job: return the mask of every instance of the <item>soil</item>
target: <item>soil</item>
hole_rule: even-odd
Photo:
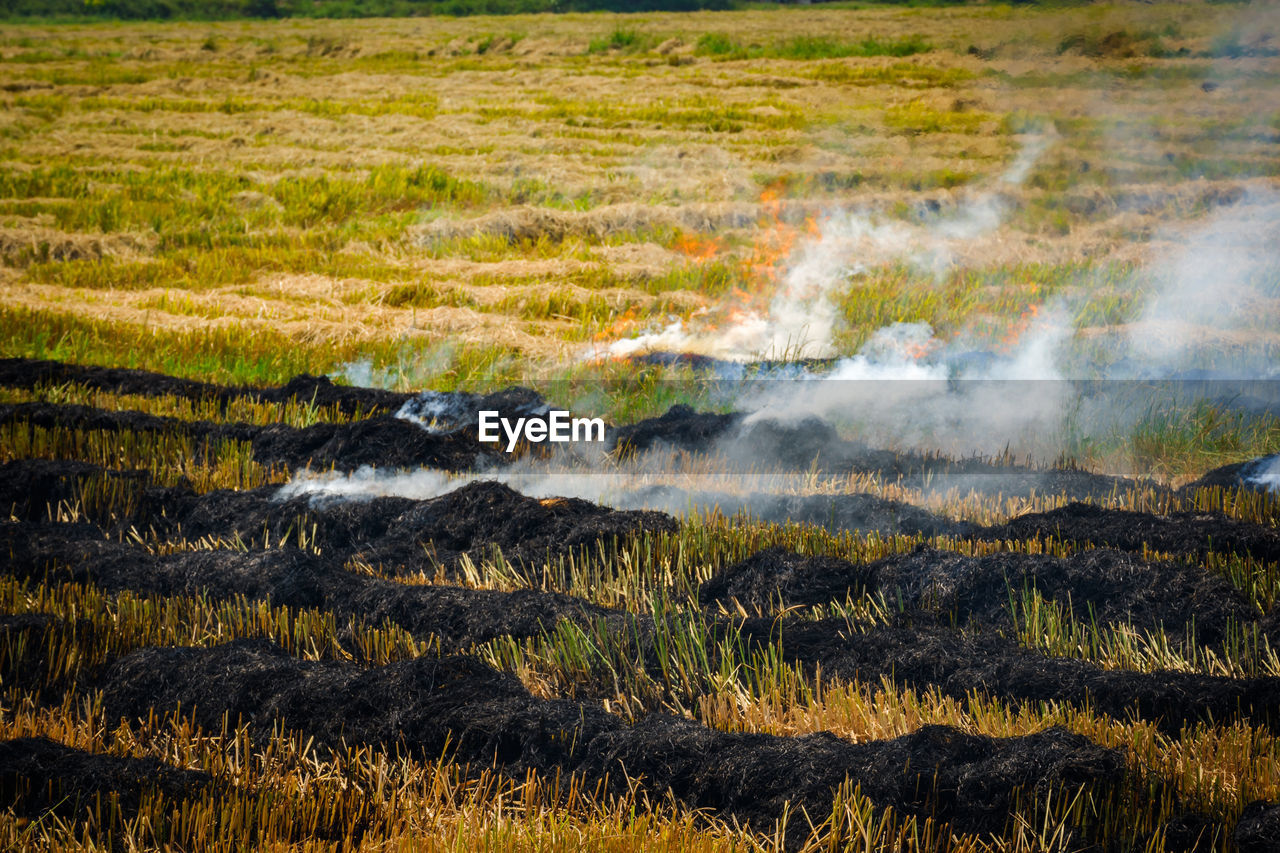
[[[38,403],[0,405],[0,424],[115,432],[161,433],[189,438],[198,459],[206,442],[233,440],[252,443],[254,460],[265,466],[282,466],[288,470],[313,469],[349,472],[366,465],[392,469],[425,467],[451,471],[463,471],[503,464],[521,455],[504,453],[496,443],[480,443],[474,426],[446,432],[431,432],[408,420],[383,414],[347,423],[321,422],[308,427],[294,427],[283,424],[257,425],[184,420],[129,411],[107,411],[85,406]]]
[[[361,561],[392,575],[423,572],[457,578],[465,561],[489,560],[496,549],[536,587],[545,563],[646,532],[675,531],[676,521],[662,512],[616,510],[571,498],[534,499],[494,482],[474,482],[435,499],[280,499],[277,487],[199,495],[186,486],[157,487],[144,472],[112,471],[77,461],[17,460],[0,466],[0,548],[10,577],[90,582],[110,592],[266,600],[376,625],[386,620],[421,638],[438,637],[442,654],[378,667],[355,661],[301,661],[270,642],[245,640],[210,648],[147,647],[84,674],[78,688],[101,689],[109,722],[181,709],[206,728],[221,729],[224,712],[264,736],[281,720],[325,745],[376,744],[434,761],[445,753],[477,772],[495,767],[519,780],[528,769],[605,780],[619,794],[636,777],[656,802],[668,792],[686,805],[768,830],[786,808],[825,818],[836,786],[854,780],[875,803],[979,833],[1007,831],[1014,802],[1027,791],[1040,801],[1058,784],[1103,788],[1128,781],[1123,755],[1060,729],[1000,740],[929,725],[901,738],[854,744],[824,732],[798,737],[719,732],[687,719],[652,713],[632,725],[604,711],[597,696],[544,700],[468,653],[474,644],[499,637],[534,638],[560,621],[597,622],[632,639],[638,659],[655,663],[653,618],[596,606],[582,598],[532,589],[508,592],[396,581],[359,570]],[[739,634],[746,650],[781,640],[783,658],[830,677],[935,689],[961,700],[977,695],[1089,708],[1116,719],[1141,718],[1172,737],[1189,724],[1244,721],[1280,732],[1280,679],[1116,670],[1027,650],[1012,639],[1009,592],[1031,587],[1083,618],[1166,630],[1178,641],[1194,619],[1198,644],[1220,643],[1227,624],[1258,624],[1274,646],[1280,641],[1277,613],[1260,614],[1225,580],[1186,560],[1150,561],[1133,554],[1145,546],[1186,559],[1212,549],[1280,560],[1280,536],[1273,528],[1200,513],[1164,517],[1075,504],[979,530],[875,495],[745,496],[648,490],[633,496],[651,505],[719,504],[722,510],[860,531],[1024,540],[1048,535],[1099,546],[1064,557],[1004,554],[976,558],[925,547],[866,565],[769,549],[720,571],[699,592],[713,638]],[[398,395],[339,387],[305,376],[279,389],[228,389],[140,373],[8,360],[0,363],[0,384],[77,381],[127,393],[181,393],[228,401],[236,394],[273,394],[377,412],[353,423],[294,427],[199,423],[51,403],[0,407],[0,422],[176,432],[194,439],[235,438],[253,443],[255,459],[285,466],[471,469],[506,460],[477,441],[472,420],[481,406],[534,412],[545,403],[526,388],[490,395]],[[1093,474],[879,451],[841,439],[821,420],[798,426],[676,407],[664,416],[613,430],[617,443],[638,452],[665,445],[810,468],[870,471],[907,484],[1013,494],[1062,490],[1081,497],[1107,495],[1134,482]],[[74,809],[110,789],[133,809],[151,787],[178,798],[208,787],[204,774],[27,739],[0,744],[0,805],[33,817],[54,807]],[[898,607],[889,624],[857,631],[846,619],[796,620],[781,611],[878,591]],[[0,615],[3,648],[39,648],[83,627],[36,614]],[[1280,806],[1250,804],[1233,832],[1241,851],[1273,850]],[[60,502],[74,503],[98,479],[125,498],[110,517],[88,504],[84,524],[51,521]],[[10,657],[0,652],[7,683],[38,700],[44,665],[36,656]],[[124,537],[131,527],[151,537],[236,543],[235,547],[156,554]],[[1192,848],[1202,830],[1224,828],[1188,812],[1164,827],[1168,849]],[[754,614],[744,619],[725,615],[735,598]],[[791,844],[809,824],[793,817]],[[1069,843],[1085,849],[1096,840],[1083,833]]]
[[[1146,673],[1123,670],[1105,670],[1087,661],[1046,656],[1023,648],[992,631],[962,631],[937,625],[904,623],[856,632],[841,617],[815,621],[785,620],[769,617],[748,619],[741,623],[745,643],[762,643],[781,632],[784,658],[809,666],[820,665],[823,675],[840,679],[860,678],[875,683],[885,677],[903,686],[936,689],[962,701],[975,692],[1015,701],[1054,702],[1074,707],[1090,706],[1097,712],[1121,720],[1135,717],[1152,722],[1160,730],[1174,736],[1186,725],[1240,719],[1274,729],[1280,728],[1280,677],[1234,678],[1162,671]]]
[[[511,675],[492,670],[471,657],[424,658],[368,669],[348,664],[297,660],[266,641],[241,641],[212,648],[148,648],[123,657],[101,679],[108,720],[131,719],[182,708],[204,728],[219,728],[224,713],[265,733],[280,720],[315,737],[318,744],[341,750],[344,744],[377,744],[434,761],[442,755],[483,767],[496,766],[518,779],[528,770],[578,774],[592,781],[606,778],[617,794],[625,791],[624,771],[654,794],[669,792],[685,804],[766,829],[782,814],[784,801],[820,819],[829,812],[833,789],[850,778],[877,804],[921,816],[930,815],[963,831],[998,832],[1007,824],[1016,793],[1030,790],[1041,796],[1060,785],[1116,785],[1125,770],[1123,755],[1058,728],[1023,737],[994,739],[934,725],[892,740],[853,744],[826,733],[795,737],[720,732],[681,718],[653,714],[633,726],[591,704],[535,698]]]
[[[109,592],[129,591],[152,596],[203,595],[218,601],[242,597],[297,608],[321,608],[342,617],[355,617],[375,626],[386,620],[422,639],[438,637],[444,649],[459,650],[500,636],[531,637],[551,629],[562,618],[582,623],[601,618],[621,630],[633,620],[628,613],[595,606],[577,597],[533,590],[502,592],[445,585],[403,584],[346,570],[339,559],[288,547],[268,550],[203,550],[158,556],[84,530],[77,539],[55,525],[9,522],[0,523],[0,550],[10,555],[9,572],[18,577],[92,583]],[[16,616],[0,622],[0,630],[42,631],[46,617]]]
[[[1280,849],[1280,804],[1257,801],[1246,806],[1237,824],[1232,837],[1240,853],[1278,853]]]
[[[785,423],[767,418],[750,418],[741,413],[721,414],[699,412],[679,404],[660,417],[617,428],[617,445],[635,451],[668,447],[686,451],[721,455],[731,463],[758,468],[763,464],[830,473],[867,472],[887,481],[932,492],[960,491],[1016,496],[1062,492],[1077,500],[1102,499],[1134,487],[1163,490],[1158,484],[1070,469],[1044,469],[977,458],[953,459],[925,453],[878,450],[859,442],[841,439],[829,423],[813,417]]]
[[[1072,503],[1058,509],[1019,516],[1004,524],[975,531],[974,537],[993,540],[1041,538],[1049,536],[1065,541],[1086,542],[1140,552],[1144,546],[1156,551],[1182,556],[1201,556],[1210,551],[1247,555],[1265,561],[1280,561],[1280,531],[1273,527],[1230,519],[1219,514],[1184,512],[1163,516],[1149,513],[1103,508],[1088,504]]]
[[[200,592],[223,598],[244,594],[251,599],[270,597],[277,604],[327,608],[340,616],[354,616],[377,625],[384,617],[424,639],[439,636],[446,650],[465,650],[471,644],[504,635],[534,637],[560,619],[583,621],[603,618],[641,643],[637,651],[643,657],[652,656],[650,618],[595,606],[570,596],[538,591],[504,593],[437,585],[405,585],[348,572],[335,562],[292,548],[240,553],[235,551],[199,551],[160,557],[140,553],[135,547],[88,537],[76,543],[61,535],[55,525],[14,524],[0,526],[0,548],[12,553],[12,570],[21,576],[39,576],[52,569],[56,579],[92,580],[110,590],[128,589],[147,594],[193,594]],[[770,642],[776,630],[783,631],[783,649],[787,658],[836,678],[888,678],[913,688],[935,686],[962,699],[974,690],[1010,699],[1047,700],[1078,706],[1090,703],[1099,712],[1122,719],[1136,712],[1175,733],[1185,722],[1244,718],[1263,725],[1280,725],[1280,679],[1229,679],[1175,673],[1106,672],[1090,662],[1049,658],[1023,648],[976,623],[967,632],[937,625],[937,614],[907,611],[899,625],[857,634],[842,620],[780,621],[772,616],[742,623],[748,646]],[[850,576],[833,571],[823,572],[824,562],[793,570],[790,589],[812,587],[812,579]],[[787,558],[776,552],[757,555],[756,566],[786,564]],[[735,623],[713,623],[713,631],[728,631]],[[723,574],[742,583],[742,572]],[[825,568],[841,569],[833,559]]]

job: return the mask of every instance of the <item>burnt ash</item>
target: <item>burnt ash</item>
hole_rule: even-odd
[[[432,585],[408,585],[351,573],[322,557],[289,548],[258,552],[200,551],[157,557],[127,545],[95,539],[59,544],[57,525],[0,525],[0,549],[11,553],[10,572],[19,576],[91,581],[109,590],[161,595],[202,593],[217,598],[244,596],[299,607],[318,607],[378,625],[384,618],[423,639],[438,635],[445,650],[456,651],[499,636],[534,637],[565,619],[582,625],[603,620],[607,629],[631,637],[637,655],[658,673],[651,617],[596,606],[576,597],[539,591],[501,592]],[[899,626],[852,633],[844,620],[713,619],[708,628],[715,636],[741,633],[748,649],[771,644],[781,630],[783,656],[829,678],[890,679],[907,687],[936,687],[962,700],[974,690],[1005,699],[1058,702],[1079,707],[1088,703],[1101,713],[1123,720],[1137,713],[1175,734],[1184,723],[1243,719],[1269,726],[1280,724],[1280,678],[1232,679],[1174,673],[1108,672],[1089,662],[1045,657],[976,624],[967,632],[937,625],[934,614],[907,613]]]
[[[28,737],[0,742],[0,808],[11,808],[14,815],[37,819],[51,813],[67,819],[76,819],[99,804],[115,803],[121,818],[127,820],[135,816],[144,797],[150,794],[159,794],[171,803],[197,797],[211,789],[213,777],[207,772],[177,768],[153,758],[141,758],[92,753],[71,747],[43,737]]]
[[[773,465],[792,470],[812,470],[834,474],[856,472],[876,475],[884,481],[930,492],[958,491],[1019,496],[1048,493],[1069,495],[1074,499],[1102,499],[1134,487],[1166,492],[1164,487],[1152,482],[1092,473],[1076,469],[1045,469],[977,457],[958,459],[912,451],[897,452],[872,448],[864,443],[841,439],[831,424],[813,416],[790,422],[738,413],[722,414],[700,412],[679,404],[661,416],[614,429],[614,446],[630,453],[666,448],[722,456],[728,463],[757,468]]]
[[[797,605],[821,605],[835,601],[842,602],[848,597],[857,598],[878,588],[878,580],[874,571],[864,564],[856,564],[837,557],[800,555],[781,547],[773,547],[761,551],[716,573],[699,588],[699,601],[704,607],[719,603],[727,606],[734,600],[753,611],[766,615]]]
[[[1256,800],[1245,807],[1232,836],[1239,853],[1280,853],[1280,804]]]
[[[1144,561],[1132,554],[1108,549],[1087,550],[1068,557],[1003,553],[977,557],[921,546],[910,552],[863,565],[834,557],[798,555],[781,548],[767,549],[720,571],[701,587],[700,600],[705,607],[717,603],[727,606],[732,599],[761,614],[775,613],[790,607],[822,605],[877,592],[918,619],[928,616],[941,623],[1012,627],[1009,606],[1031,589],[1082,619],[1102,625],[1128,625],[1147,630],[1164,629],[1174,640],[1190,640],[1194,623],[1194,640],[1201,645],[1221,644],[1230,625],[1243,628],[1256,623],[1273,644],[1280,640],[1280,631],[1273,616],[1264,616],[1226,579],[1194,565],[1173,561]]]
[[[231,402],[245,399],[274,403],[296,402],[324,407],[335,406],[346,415],[393,412],[415,395],[376,389],[336,385],[326,376],[299,375],[280,387],[228,386],[183,379],[141,370],[78,365],[54,361],[11,358],[0,360],[0,386],[31,390],[41,387],[71,383],[114,394],[149,396],[171,396],[195,400],[217,401],[224,410]]]
[[[623,494],[617,502],[625,506],[649,507],[679,514],[692,507],[715,508],[725,515],[743,514],[753,519],[771,523],[793,523],[813,525],[835,532],[877,533],[881,535],[964,536],[975,528],[968,522],[954,521],[906,503],[864,493],[828,495],[794,495],[761,493],[743,494],[685,490],[668,486],[653,486]]]
[[[532,637],[551,630],[560,619],[583,623],[601,619],[621,632],[635,620],[630,614],[597,606],[570,595],[532,590],[507,592],[428,584],[405,584],[348,571],[334,558],[294,548],[249,551],[223,550],[183,552],[160,556],[92,534],[74,540],[52,525],[0,522],[0,551],[9,555],[8,573],[16,577],[90,583],[112,594],[125,591],[154,596],[205,596],[214,600],[230,600],[239,596],[294,608],[316,608],[376,625],[389,622],[422,639],[438,638],[445,649],[458,650],[498,637]],[[41,638],[48,627],[48,617],[0,616],[0,632],[28,632]]]
[[[1022,648],[993,631],[965,631],[925,624],[897,624],[852,632],[844,619],[784,620],[765,617],[741,621],[742,640],[752,646],[781,636],[783,657],[810,666],[819,665],[825,677],[879,682],[882,678],[916,689],[936,688],[946,695],[962,700],[976,692],[1005,700],[1058,703],[1073,707],[1087,706],[1104,715],[1120,720],[1135,718],[1150,721],[1161,731],[1175,736],[1185,725],[1241,720],[1280,730],[1280,677],[1233,678],[1163,671],[1153,672],[1106,670],[1086,661],[1048,656]]]
[[[613,447],[625,453],[641,452],[669,447],[694,452],[705,452],[742,421],[744,415],[740,413],[701,413],[685,405],[674,405],[662,416],[642,420],[633,424],[616,427],[612,436]]]
[[[593,704],[532,697],[513,675],[498,672],[470,657],[423,658],[367,669],[344,663],[299,661],[264,641],[241,641],[213,648],[150,648],[125,656],[106,673],[101,687],[108,720],[130,719],[182,709],[203,728],[220,727],[224,713],[263,734],[281,721],[335,750],[346,744],[374,744],[431,760],[444,755],[479,770],[495,766],[518,780],[529,770],[576,774],[589,780],[606,779],[616,794],[625,792],[627,775],[655,794],[670,793],[685,804],[767,830],[782,814],[786,801],[820,820],[829,813],[834,789],[851,779],[878,805],[940,820],[966,832],[999,831],[1007,825],[1018,793],[1046,794],[1058,787],[1115,785],[1125,773],[1123,755],[1058,728],[1017,738],[986,738],[935,725],[893,740],[853,744],[826,733],[795,737],[720,732],[685,719],[654,714],[631,726]]]
[[[92,465],[41,460],[17,460],[0,466],[0,507],[19,520],[45,520],[60,501],[75,502],[82,484],[92,476],[121,476],[133,491],[132,512],[122,517],[94,519],[107,529],[119,532],[133,527],[165,537],[197,540],[207,536],[228,541],[275,543],[302,535],[326,552],[345,557],[357,557],[391,572],[434,572],[437,567],[454,571],[464,556],[474,561],[492,558],[497,548],[508,562],[538,566],[602,542],[624,541],[644,532],[675,531],[678,524],[668,515],[651,511],[619,511],[574,498],[532,499],[496,482],[473,482],[429,501],[390,497],[317,503],[305,495],[279,501],[277,486],[246,490],[219,490],[200,495],[188,489],[147,486],[143,472],[116,475]]]
[[[1265,561],[1280,561],[1280,532],[1270,526],[1235,520],[1216,513],[1180,512],[1165,516],[1142,512],[1104,508],[1082,503],[1072,503],[1057,509],[1018,516],[1007,523],[974,531],[975,538],[994,540],[1043,538],[1050,537],[1065,541],[1085,542],[1139,552],[1146,548],[1174,555],[1197,557],[1212,551],[1250,556]]]
[[[254,460],[265,466],[279,465],[294,471],[304,468],[331,469],[349,472],[368,465],[383,468],[431,468],[458,471],[504,464],[519,454],[503,454],[496,444],[479,442],[475,426],[446,432],[430,432],[415,423],[385,414],[345,423],[322,422],[304,428],[280,424],[258,425],[185,420],[130,411],[109,411],[86,406],[43,403],[0,404],[0,424],[94,431],[156,433],[181,436],[191,440],[197,460],[202,458],[208,443],[231,440],[251,443]]]

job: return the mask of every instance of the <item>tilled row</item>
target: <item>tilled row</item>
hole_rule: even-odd
[[[542,398],[528,388],[514,388],[486,396],[429,392],[409,400],[395,415],[383,413],[344,423],[319,423],[306,427],[191,421],[130,411],[111,411],[80,405],[37,402],[0,405],[0,424],[113,432],[125,431],[179,435],[200,442],[232,439],[252,443],[254,459],[261,464],[352,472],[366,465],[386,469],[426,467],[452,471],[474,470],[504,465],[514,458],[498,443],[479,441],[477,413],[481,408],[522,415],[546,408]],[[1137,486],[1159,490],[1159,485],[1076,470],[1040,469],[1024,465],[970,458],[957,460],[927,453],[887,451],[840,438],[829,423],[812,418],[794,424],[742,416],[698,413],[678,405],[662,416],[608,429],[604,449],[628,453],[671,448],[715,455],[730,469],[758,469],[761,464],[799,471],[818,470],[830,473],[864,472],[910,488],[1019,496],[1062,493],[1074,498],[1099,500]],[[546,455],[548,445],[522,442],[519,454]],[[580,452],[596,453],[601,445],[579,445]],[[440,428],[433,413],[441,413]]]
[[[379,625],[385,620],[423,639],[438,638],[445,650],[455,651],[501,636],[526,637],[539,635],[562,619],[582,623],[602,619],[618,630],[630,628],[634,617],[622,611],[600,607],[570,595],[530,590],[504,592],[447,585],[405,584],[344,570],[341,560],[290,547],[265,550],[201,550],[158,556],[134,546],[106,540],[90,524],[77,526],[0,522],[0,553],[8,554],[8,572],[16,577],[90,583],[110,592],[128,591],[152,596],[203,595],[215,600],[228,600],[240,596],[298,609],[313,608]]]
[[[298,496],[282,501],[276,488],[196,495],[188,490],[151,487],[144,473],[116,471],[77,461],[26,459],[0,465],[0,507],[16,518],[44,518],[61,502],[74,503],[84,481],[103,477],[129,496],[127,514],[114,507],[118,521],[195,538],[206,535],[248,538],[297,532],[299,522],[314,526],[329,547],[351,550],[361,541],[369,559],[395,571],[400,561],[412,572],[421,566],[428,538],[434,542],[435,560],[448,565],[463,553],[487,558],[496,543],[510,561],[566,552],[560,548],[640,530],[675,530],[675,519],[653,510],[613,510],[573,498],[532,499],[493,483],[475,483],[430,501],[390,498],[343,500]],[[902,502],[858,494],[834,496],[762,496],[727,499],[721,509],[767,509],[768,520],[795,520],[839,529],[962,537],[993,541],[1051,537],[1138,552],[1150,548],[1176,556],[1201,557],[1205,552],[1233,553],[1265,561],[1280,561],[1280,529],[1210,513],[1179,513],[1171,517],[1074,503],[1053,511],[1023,515],[1005,524],[983,527],[950,521]],[[685,508],[677,493],[650,490],[632,496],[631,504]],[[424,506],[440,507],[403,519],[405,510]],[[443,512],[454,519],[443,526],[435,522]]]
[[[500,636],[535,637],[551,630],[560,619],[595,628],[600,622],[635,645],[631,655],[659,672],[652,618],[596,606],[573,596],[532,590],[501,592],[432,585],[408,585],[347,572],[333,559],[291,548],[243,552],[223,549],[154,556],[128,545],[103,541],[91,527],[80,528],[86,538],[73,541],[67,526],[11,523],[0,526],[13,573],[93,582],[113,591],[128,590],[152,595],[203,594],[216,598],[247,597],[295,607],[318,608],[378,624],[385,618],[423,639],[439,637],[445,649],[456,650]],[[706,626],[714,641],[741,635],[748,650],[781,642],[783,657],[832,678],[889,679],[910,687],[933,687],[962,700],[975,691],[1014,701],[1050,701],[1078,707],[1088,706],[1115,719],[1142,718],[1173,734],[1189,723],[1239,719],[1280,729],[1280,678],[1222,678],[1194,673],[1111,671],[1086,661],[1046,657],[978,624],[964,631],[936,624],[937,614],[915,610],[902,614],[897,625],[852,631],[843,619],[812,620],[712,617]]]
[[[0,386],[28,390],[72,383],[94,390],[123,395],[170,396],[198,401],[214,401],[224,410],[233,401],[248,400],[266,403],[296,402],[324,407],[334,407],[347,414],[393,412],[414,395],[377,389],[335,385],[328,377],[301,374],[282,386],[261,388],[222,385],[178,378],[150,371],[82,365],[46,360],[9,358],[0,360]]]
[[[0,404],[0,425],[110,432],[151,433],[181,436],[191,441],[198,456],[202,444],[234,440],[251,443],[254,460],[265,466],[282,466],[290,470],[329,469],[350,472],[366,465],[393,469],[426,467],[450,471],[462,471],[506,461],[497,444],[479,442],[474,426],[447,432],[434,432],[391,414],[378,414],[345,423],[323,422],[304,427],[184,420],[132,411],[109,411],[81,405],[40,403]]]
[[[442,756],[479,768],[497,767],[519,779],[526,771],[573,773],[589,780],[607,780],[617,794],[625,792],[628,778],[640,780],[651,793],[669,792],[681,802],[766,829],[788,808],[806,811],[818,823],[830,813],[833,791],[850,779],[876,804],[947,822],[962,831],[997,832],[1005,828],[1019,792],[1033,792],[1041,799],[1053,789],[1117,784],[1124,771],[1123,755],[1058,728],[1023,737],[992,739],[934,725],[893,740],[854,744],[825,733],[795,737],[720,732],[684,719],[654,713],[632,726],[592,704],[533,697],[513,676],[493,670],[471,657],[422,658],[370,669],[337,662],[301,662],[266,641],[239,641],[212,648],[147,648],[120,659],[102,676],[103,702],[109,720],[131,719],[183,709],[202,727],[217,729],[226,715],[265,733],[281,721],[328,747],[366,743],[432,760]]]
[[[965,734],[947,726],[928,726],[898,738],[854,745],[826,733],[797,737],[722,733],[676,717],[653,715],[630,727],[596,707],[532,697],[516,680],[466,657],[424,658],[374,669],[300,661],[261,641],[242,641],[207,649],[147,648],[121,659],[101,676],[108,719],[138,719],[169,711],[182,713],[209,731],[228,723],[248,722],[256,739],[284,724],[313,738],[324,748],[370,743],[432,760],[444,756],[481,769],[493,767],[519,779],[525,771],[572,773],[589,780],[606,780],[620,794],[632,779],[657,796],[669,792],[684,803],[766,829],[783,814],[803,809],[819,824],[840,785],[856,784],[876,805],[939,820],[965,832],[998,831],[1007,827],[1019,797],[1087,787],[1097,793],[1122,782],[1123,756],[1057,727],[1024,737],[992,738]],[[88,753],[41,737],[0,742],[0,800],[17,815],[36,819],[52,812],[72,821],[104,801],[112,801],[124,820],[132,819],[145,795],[160,793],[171,804],[210,794],[216,799],[229,790],[208,773],[171,767],[157,760]],[[1230,834],[1241,851],[1267,851],[1280,807],[1253,802]],[[1165,849],[1199,849],[1197,842],[1225,830],[1197,813],[1175,815],[1164,827]],[[319,822],[311,831],[326,837],[359,832],[359,827]],[[1079,835],[1115,838],[1115,827],[1078,827]],[[800,841],[805,821],[791,821],[788,842]]]
[[[1211,551],[1244,555],[1271,562],[1280,561],[1280,531],[1274,526],[1235,520],[1216,513],[1180,512],[1165,516],[1150,513],[1105,508],[1083,503],[1072,503],[1055,510],[1025,514],[1012,519],[1006,524],[984,528],[974,533],[975,538],[1010,540],[1050,537],[1065,541],[1086,542],[1139,552],[1145,548],[1170,554],[1196,557]]]
[[[867,565],[832,557],[804,556],[778,548],[767,549],[716,573],[699,591],[702,604],[730,607],[733,601],[759,613],[772,613],[794,606],[814,606],[878,591],[889,602],[909,611],[934,614],[939,621],[1010,627],[1012,606],[1019,605],[1021,596],[1032,591],[1070,611],[1075,618],[1102,627],[1121,624],[1144,630],[1164,630],[1171,638],[1209,645],[1221,644],[1231,632],[1255,627],[1275,645],[1280,645],[1280,612],[1263,613],[1225,578],[1186,561],[1144,561],[1132,553],[1108,549],[1089,549],[1064,557],[1006,552],[974,557],[921,545],[909,553],[891,556]]]
[[[116,517],[96,519],[118,530],[147,530],[162,538],[214,539],[249,542],[279,542],[304,536],[311,545],[331,554],[359,558],[386,571],[400,573],[455,569],[464,556],[476,561],[492,558],[496,547],[509,562],[538,565],[581,549],[632,537],[642,532],[675,531],[678,525],[672,517],[652,511],[620,511],[572,498],[534,499],[494,482],[475,482],[428,501],[392,497],[317,503],[304,495],[281,501],[274,486],[242,491],[222,490],[200,495],[186,489],[148,486],[144,475],[106,471],[84,463],[43,460],[20,460],[0,466],[0,504],[13,518],[43,520],[61,502],[74,503],[84,482],[93,477],[111,478],[126,495],[112,510]]]

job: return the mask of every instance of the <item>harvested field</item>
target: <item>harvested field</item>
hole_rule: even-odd
[[[116,21],[112,3],[74,20],[0,19],[0,850],[615,850],[951,853],[1276,853],[1280,848],[1280,161],[1276,156],[1280,21],[1257,4],[795,5],[677,13],[442,16],[443,3],[384,3],[402,19],[301,18],[366,6],[250,3],[287,20]]]

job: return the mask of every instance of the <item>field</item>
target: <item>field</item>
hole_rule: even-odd
[[[1280,18],[1252,5],[1187,3],[1078,6],[798,7],[710,13],[194,23],[13,23],[0,30],[0,699],[0,848],[24,850],[601,849],[623,850],[1280,851],[1280,463],[1280,196],[1276,196]],[[604,444],[499,446],[479,440],[478,411],[538,417],[549,403],[609,421]]]

